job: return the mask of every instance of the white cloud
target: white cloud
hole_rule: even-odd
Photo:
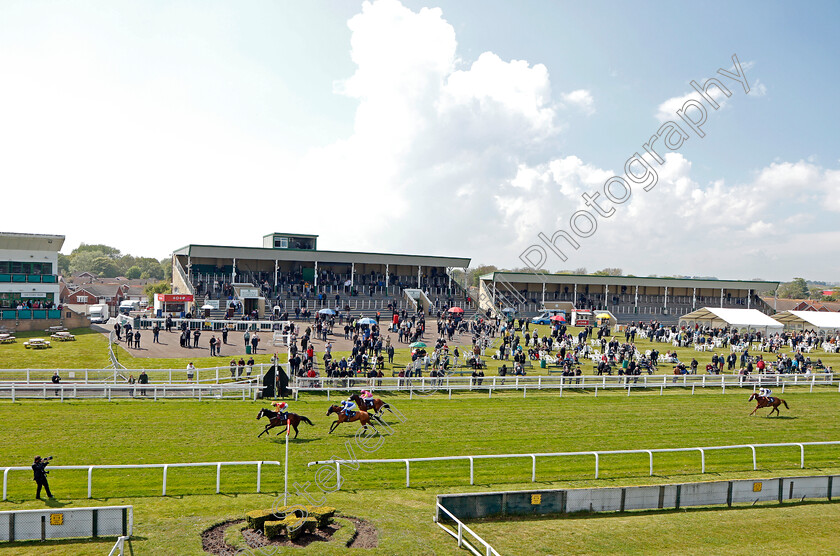
[[[594,99],[589,91],[584,89],[579,89],[566,94],[562,95],[562,100],[566,103],[578,109],[589,116],[595,112],[594,105]]]

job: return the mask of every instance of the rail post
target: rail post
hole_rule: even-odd
[[[696,448],[700,451],[701,457],[701,473],[704,474],[705,472],[705,451],[701,448]]]
[[[262,461],[258,461],[257,464],[257,493],[261,493],[261,475]]]
[[[649,450],[647,452],[649,456],[649,472],[650,476],[653,476],[654,472],[653,471],[653,452]]]
[[[410,462],[407,458],[405,461],[406,469],[406,487],[408,488],[410,485]]]
[[[93,466],[89,466],[88,471],[88,492],[87,497],[88,499],[92,498],[92,478]]]
[[[474,486],[474,458],[470,456],[469,458],[470,464],[470,484]]]
[[[7,482],[8,474],[10,470],[8,467],[4,469],[3,476],[3,486],[2,499],[4,502],[7,498]]]
[[[755,447],[754,445],[750,445],[751,451],[752,449],[753,467],[754,471],[757,470],[756,451]]]
[[[336,466],[336,473],[337,481],[336,486],[337,484],[338,489],[340,489],[342,482],[340,468],[340,463],[341,462],[337,461],[335,462]]]
[[[221,463],[217,463],[217,467],[216,486],[216,494],[220,493],[220,483],[221,467]]]
[[[599,456],[598,452],[592,452],[595,457],[595,479],[599,479]]]
[[[801,453],[800,454],[801,464],[801,468],[805,469],[805,456],[804,445],[800,443],[798,445],[800,448]]]
[[[536,482],[536,457],[535,455],[531,455],[532,461],[532,482]]]
[[[163,469],[163,481],[162,492],[162,496],[166,496],[167,475],[168,473],[168,465],[164,464]]]

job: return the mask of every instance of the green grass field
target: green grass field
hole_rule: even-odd
[[[783,393],[791,408],[781,418],[747,417],[753,406],[746,399],[751,390],[703,391],[635,391],[630,398],[620,392],[565,392],[562,398],[547,392],[484,395],[465,393],[419,397],[389,396],[389,400],[406,415],[374,454],[355,454],[361,459],[483,454],[682,447],[752,443],[840,440],[840,410],[836,388],[792,388]],[[697,453],[665,454],[655,456],[655,476],[649,477],[647,455],[602,456],[598,481],[593,479],[593,457],[539,458],[536,483],[530,482],[530,460],[491,460],[475,462],[475,485],[470,485],[468,462],[414,463],[411,468],[411,488],[405,489],[405,466],[390,464],[362,465],[357,472],[345,468],[343,489],[326,495],[325,502],[344,513],[371,521],[378,531],[378,546],[372,554],[460,554],[453,541],[432,522],[436,493],[590,486],[610,486],[840,472],[840,447],[807,448],[806,469],[800,471],[798,448],[758,449],[758,471],[752,471],[749,449],[708,453],[704,476]],[[35,454],[56,456],[55,464],[162,463],[213,461],[283,460],[283,436],[256,438],[263,426],[254,419],[262,404],[248,401],[97,401],[63,402],[51,401],[0,402],[0,465],[28,466]],[[747,545],[799,554],[838,553],[831,541],[840,535],[840,505],[807,503],[780,507],[721,508],[470,524],[503,554],[721,553],[742,554],[752,551]],[[255,494],[256,468],[223,468],[220,495],[215,494],[215,469],[171,469],[168,475],[168,496],[161,497],[161,470],[94,471],[93,500],[86,499],[86,471],[55,471],[50,483],[58,499],[54,508],[131,503],[135,508],[135,530],[130,554],[202,555],[200,534],[205,528],[253,509],[270,507],[283,488],[282,468],[264,466],[262,479],[263,495]],[[290,484],[308,482],[313,493],[316,467],[307,468],[307,462],[347,456],[345,445],[358,425],[344,425],[328,436],[327,399],[320,395],[305,395],[290,408],[313,419],[316,427],[302,426],[300,438],[290,444]],[[20,344],[0,346],[2,368],[103,368],[107,363],[107,341],[104,335],[76,330],[77,342],[60,343],[50,350],[31,352]],[[104,554],[113,540],[0,545],[0,554]],[[0,503],[0,510],[42,508],[45,503],[35,501],[30,471],[9,474],[9,501]],[[183,368],[188,360],[134,358],[120,347],[118,357],[127,368]],[[343,554],[348,550],[327,543],[278,553]],[[713,354],[677,349],[686,362],[696,356],[702,369]],[[408,348],[399,348],[394,367],[401,368],[409,360]],[[840,355],[814,354],[831,366],[840,367]],[[640,349],[673,349],[670,345],[636,341]],[[198,367],[218,365],[218,359],[194,360]],[[501,362],[489,360],[488,376],[494,376]],[[537,367],[528,374],[547,372]]]
[[[721,394],[642,393],[630,398],[620,394],[533,395],[523,399],[513,394],[488,398],[466,394],[455,398],[391,399],[405,415],[375,454],[357,456],[363,459],[478,454],[649,448],[840,439],[840,414],[836,392],[807,393],[790,390],[785,395],[792,409],[781,418],[746,417],[751,408],[744,392]],[[346,468],[344,489],[327,495],[326,502],[347,514],[370,520],[379,530],[379,554],[456,554],[455,543],[432,523],[435,493],[598,485],[607,486],[840,471],[840,447],[807,448],[807,470],[798,470],[798,449],[762,449],[758,455],[759,470],[753,473],[748,450],[707,454],[707,474],[700,475],[697,454],[656,455],[654,477],[647,476],[647,456],[611,456],[602,458],[600,480],[593,480],[593,458],[539,459],[536,485],[530,482],[530,463],[524,460],[477,461],[474,486],[470,486],[467,462],[413,464],[411,489],[404,488],[404,466],[389,464],[361,466],[357,472]],[[93,402],[29,402],[0,404],[1,450],[5,464],[27,465],[34,454],[56,455],[56,464],[146,463],[254,460],[282,460],[283,436],[255,438],[261,427],[254,419],[261,404],[250,402]],[[826,535],[840,535],[837,505],[804,505],[796,507],[698,511],[651,513],[645,515],[564,519],[522,523],[479,523],[475,528],[505,554],[656,552],[669,552],[680,546],[682,533],[708,551],[738,553],[743,549],[744,534],[726,535],[728,518],[761,530],[786,529],[788,521],[810,523],[820,514],[820,535],[780,537],[796,553],[818,553]],[[160,497],[160,470],[95,471],[92,500],[86,500],[86,472],[55,471],[50,478],[52,488],[66,507],[129,503],[135,506],[134,554],[201,554],[200,531],[215,523],[256,508],[271,507],[275,494],[254,495],[255,469],[223,469],[221,495],[215,495],[215,469],[169,470],[168,497]],[[327,435],[326,399],[313,396],[292,404],[293,411],[309,416],[317,425],[303,428],[299,439],[291,443],[290,482],[314,481],[315,469],[307,469],[306,462],[340,456],[357,425],[343,425],[332,435]],[[8,503],[0,503],[0,509],[45,507],[32,499],[34,484],[28,471],[10,474]],[[105,543],[54,543],[49,550],[55,554],[102,554]],[[282,492],[282,470],[265,466],[262,479],[264,491]],[[2,554],[32,554],[33,544],[0,548]],[[341,549],[324,544],[303,551],[314,554],[340,554]],[[632,531],[633,544],[617,540],[614,529]],[[540,541],[522,544],[533,533]]]
[[[87,329],[76,329],[70,331],[78,337],[76,342],[55,342],[50,350],[29,350],[24,348],[22,340],[30,337],[44,337],[44,333],[33,332],[16,334],[21,340],[15,344],[0,345],[0,369],[51,369],[55,368],[74,369],[100,369],[108,366],[107,339],[103,334]],[[224,357],[184,358],[135,358],[131,352],[118,345],[116,351],[119,361],[128,369],[183,369],[191,360],[199,369],[227,365],[228,359]],[[698,352],[691,348],[675,348],[669,344],[637,339],[635,344],[642,352],[654,348],[665,354],[666,350],[676,351],[681,360],[687,363],[696,358],[699,364],[699,373],[703,372],[707,364],[712,360],[713,352]],[[392,369],[403,369],[412,356],[407,345],[395,343],[396,351],[394,365],[386,365],[385,374],[389,376]],[[512,361],[494,361],[491,357],[500,341],[496,338],[493,347],[484,358],[488,366],[486,375],[495,376],[503,363],[512,368]],[[809,355],[814,361],[820,359],[835,370],[840,368],[840,354],[828,354],[819,349]],[[429,322],[426,342],[431,348],[435,342],[434,323]],[[268,363],[273,355],[267,351],[254,356],[256,363]],[[529,375],[548,374],[548,370],[540,368],[538,363],[528,370]],[[587,360],[580,365],[584,374],[593,374],[593,365]],[[660,364],[658,374],[671,374],[672,364]],[[531,332],[538,330],[542,336],[549,333],[549,327],[542,325],[531,327]],[[453,344],[462,346],[470,344],[470,336],[464,335]],[[332,351],[335,357],[349,356],[350,352]],[[729,355],[729,347],[715,351],[719,354]],[[764,353],[765,360],[775,360],[776,355]],[[569,328],[571,334],[578,334],[579,328]],[[286,353],[280,352],[281,360],[286,361]],[[621,334],[616,336],[622,343],[625,337]],[[786,348],[783,353],[791,354],[790,349]],[[392,340],[396,341],[396,335],[392,334]]]

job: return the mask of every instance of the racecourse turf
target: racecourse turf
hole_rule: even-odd
[[[389,399],[405,418],[391,420],[393,430],[374,454],[355,453],[361,459],[480,454],[683,447],[752,443],[840,440],[838,393],[831,388],[790,389],[784,394],[791,409],[778,418],[749,417],[748,390],[700,392],[693,396],[685,390],[618,393],[533,394],[524,399],[513,392],[491,398],[470,394]],[[653,478],[648,476],[647,455],[602,456],[599,480],[593,480],[593,457],[538,459],[536,484],[530,482],[530,460],[476,461],[474,485],[470,486],[468,462],[413,463],[411,488],[405,489],[405,466],[392,464],[361,465],[357,472],[345,467],[343,490],[326,494],[325,503],[372,522],[380,534],[376,554],[456,554],[455,542],[432,523],[435,494],[451,492],[623,485],[840,472],[840,447],[807,447],[805,470],[800,470],[798,448],[758,449],[758,471],[752,471],[750,450],[707,453],[707,474],[700,475],[698,453],[656,454]],[[0,403],[0,451],[4,465],[27,465],[35,454],[56,456],[55,465],[266,460],[283,460],[283,436],[255,438],[263,426],[254,419],[263,403],[244,401],[141,401],[32,401]],[[820,534],[772,536],[795,553],[819,553],[826,535],[840,535],[837,504],[799,506],[679,512],[649,512],[643,515],[563,519],[533,522],[476,524],[476,530],[505,554],[592,553],[694,551],[683,545],[680,534],[693,541],[696,552],[740,553],[746,528],[774,529],[818,521]],[[135,536],[131,542],[133,554],[202,554],[200,532],[213,524],[257,508],[270,507],[283,486],[282,468],[265,466],[262,479],[264,495],[254,495],[255,469],[223,468],[221,495],[215,495],[215,469],[174,469],[169,472],[167,497],[160,497],[161,470],[94,471],[93,500],[86,499],[86,471],[55,471],[50,479],[60,507],[133,503],[135,510]],[[316,426],[303,425],[299,439],[290,443],[290,483],[314,482],[315,467],[307,469],[307,462],[344,456],[357,424],[342,425],[329,436],[326,398],[312,395],[291,404],[293,411],[310,417]],[[11,472],[8,502],[0,503],[0,510],[40,508],[46,505],[33,500],[31,472]],[[50,554],[102,554],[107,542],[49,543]],[[299,554],[342,554],[341,548],[316,542]],[[35,545],[0,546],[0,554],[31,554]],[[621,542],[614,531],[630,537]]]
[[[545,392],[477,394],[459,393],[419,397],[391,396],[387,399],[405,415],[405,422],[392,418],[393,431],[374,454],[355,453],[359,459],[704,446],[732,444],[840,440],[838,389],[818,386],[789,388],[782,394],[790,406],[779,418],[747,417],[753,406],[745,400],[753,389],[691,391],[683,389],[622,392]],[[531,483],[529,459],[475,461],[475,484],[470,486],[468,462],[412,463],[411,488],[405,489],[405,466],[392,464],[362,465],[357,472],[343,467],[344,489],[327,494],[324,501],[345,514],[368,519],[378,529],[378,547],[371,554],[459,554],[454,541],[433,523],[434,497],[438,493],[593,486],[610,486],[840,472],[840,447],[808,447],[805,470],[800,470],[798,448],[758,449],[758,471],[752,471],[749,449],[707,453],[705,475],[699,474],[699,453],[656,454],[653,478],[649,476],[647,455],[602,456],[598,481],[593,479],[594,457],[538,458],[536,483]],[[0,465],[27,466],[35,454],[56,456],[55,464],[160,463],[283,459],[283,436],[255,438],[263,426],[253,419],[268,402],[232,401],[78,401],[0,401]],[[797,554],[837,553],[833,540],[840,537],[840,505],[826,503],[727,509],[718,508],[540,520],[475,523],[471,525],[503,554],[719,553],[736,554],[751,552],[751,546]],[[161,497],[161,470],[94,471],[92,501],[86,498],[86,471],[55,471],[50,481],[58,500],[51,508],[128,504],[135,506],[135,531],[129,554],[202,554],[200,534],[205,528],[253,509],[270,507],[283,488],[282,467],[264,466],[262,478],[263,495],[255,495],[256,469],[223,468],[220,495],[215,494],[215,469],[170,469],[167,497]],[[299,440],[290,442],[290,484],[309,482],[312,493],[316,467],[307,468],[307,462],[347,456],[345,445],[358,425],[343,425],[329,436],[326,397],[306,394],[290,408],[311,418],[317,426],[302,425]],[[33,352],[15,344],[0,346],[0,367],[14,369],[37,368],[101,368],[107,365],[107,339],[101,334],[81,331],[76,342],[58,343],[52,349]],[[45,553],[71,555],[106,554],[114,541],[0,544],[0,555]],[[33,501],[31,472],[12,472],[9,477],[9,501],[0,503],[0,510],[44,508],[46,503]],[[118,357],[129,368],[184,368],[187,360],[136,358],[119,346]],[[327,543],[314,543],[306,548],[273,553],[342,554],[348,551]],[[680,357],[687,361],[696,356],[702,370],[713,354],[679,347]],[[636,341],[639,349],[673,349],[669,344]],[[394,367],[403,367],[410,357],[407,348],[399,348]],[[814,354],[828,364],[840,369],[840,355]],[[197,367],[217,365],[217,359],[196,360]],[[491,377],[502,362],[488,360]],[[528,374],[546,373],[537,367]]]

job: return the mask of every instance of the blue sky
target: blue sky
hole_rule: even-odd
[[[543,262],[547,269],[620,267],[633,274],[700,275],[741,278],[838,280],[840,155],[833,123],[837,121],[837,3],[749,2],[435,2],[382,0],[375,2],[3,2],[0,6],[0,67],[6,84],[0,92],[0,143],[5,161],[0,167],[7,208],[3,230],[66,234],[68,251],[81,242],[112,244],[129,253],[161,257],[187,243],[258,245],[262,234],[277,230],[321,234],[321,248],[458,255],[501,266],[521,266],[520,254],[543,235],[568,227],[569,216],[582,208],[581,193],[599,190],[682,103],[693,79],[702,83],[737,54],[752,89],[749,96],[732,80],[732,95],[719,111],[709,111],[703,139],[693,136],[659,168],[659,184],[649,192],[638,191],[563,261],[551,255]],[[115,211],[111,224],[86,216],[91,203]],[[33,203],[43,218],[31,218]]]

